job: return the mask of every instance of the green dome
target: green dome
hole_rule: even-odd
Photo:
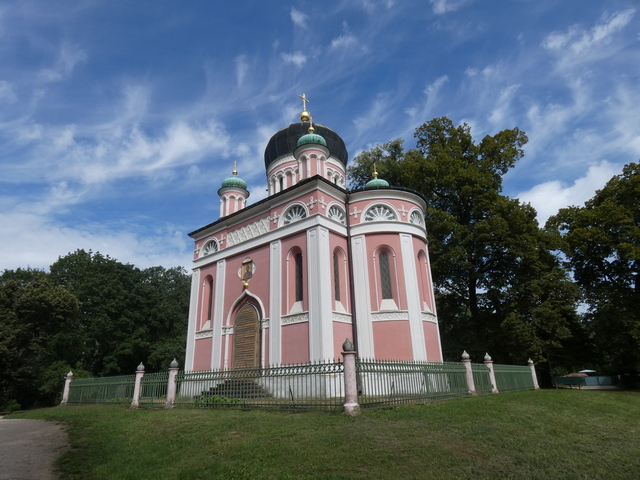
[[[227,187],[234,187],[241,188],[245,190],[247,189],[247,183],[243,180],[240,178],[236,176],[232,176],[222,181],[222,188]]]
[[[318,144],[326,147],[327,145],[325,139],[321,135],[314,133],[307,133],[298,139],[297,143],[297,147],[307,144]]]
[[[365,185],[365,188],[385,187],[389,187],[389,183],[385,180],[379,178],[375,178],[371,180]]]

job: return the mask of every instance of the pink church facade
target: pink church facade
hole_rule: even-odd
[[[353,339],[360,358],[443,361],[433,291],[424,221],[425,201],[418,193],[391,186],[376,178],[363,189],[352,191],[346,189],[347,150],[342,139],[329,128],[319,125],[308,134],[309,122],[291,124],[273,135],[265,150],[265,164],[269,189],[268,197],[248,207],[246,183],[236,176],[225,179],[220,190],[220,219],[189,234],[195,243],[185,370],[195,371],[301,363],[339,358],[345,338]]]

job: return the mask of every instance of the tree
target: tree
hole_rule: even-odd
[[[79,303],[74,296],[62,288],[53,284],[46,273],[38,270],[25,270],[19,269],[15,271],[5,271],[0,279],[0,405],[13,403],[24,408],[50,404],[59,392],[62,385],[62,375],[44,382],[43,377],[49,366],[64,357],[70,346],[69,340],[64,334],[66,324],[76,318],[79,312]]]
[[[348,172],[355,187],[362,187],[370,175],[374,160],[381,177],[393,184],[414,189],[427,198],[426,220],[432,269],[445,358],[458,359],[463,348],[479,359],[489,350],[496,361],[523,363],[528,355],[537,361],[547,361],[578,326],[574,308],[579,294],[553,254],[554,237],[538,228],[534,209],[502,194],[502,177],[523,155],[522,147],[527,141],[526,135],[517,128],[486,137],[478,144],[474,143],[469,125],[454,126],[448,118],[432,119],[416,130],[417,148],[403,153],[401,140],[395,140],[358,155]]]
[[[79,250],[61,258],[51,266],[51,275],[54,282],[72,292],[81,303],[81,314],[71,333],[76,339],[73,357],[82,367],[96,375],[111,375],[132,372],[141,361],[146,362],[149,372],[166,367],[175,356],[182,364],[184,359],[190,288],[190,278],[182,268],[165,269],[161,266],[143,270],[91,251]]]
[[[563,240],[562,249],[566,255],[576,282],[582,290],[588,309],[585,318],[593,334],[593,338],[612,370],[617,373],[640,373],[640,164],[632,163],[625,166],[621,175],[615,176],[582,207],[571,207],[563,209],[547,222],[547,229],[558,233]]]

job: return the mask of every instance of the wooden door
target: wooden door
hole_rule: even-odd
[[[233,368],[250,368],[260,366],[260,324],[257,310],[250,304],[245,304],[238,312],[235,318],[234,325],[234,339]]]

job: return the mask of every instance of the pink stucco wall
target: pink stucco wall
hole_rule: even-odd
[[[292,324],[283,326],[281,335],[282,343],[282,364],[299,363],[307,363],[310,361],[309,346],[309,326],[307,321],[303,323]]]
[[[440,345],[438,331],[438,327],[436,323],[430,322],[426,322],[422,321],[423,325],[426,345],[427,351],[427,357],[428,361],[442,361],[442,357],[440,351]]]
[[[381,321],[373,322],[372,327],[373,331],[375,359],[383,359],[412,360],[413,356],[411,342],[409,322],[404,320],[400,321]]]
[[[354,335],[352,325],[350,324],[339,322],[333,322],[333,330],[334,352],[334,359],[342,359],[342,345],[347,337],[354,343]]]
[[[193,369],[194,371],[207,370],[211,370],[211,361],[212,337],[195,340],[194,355],[194,362]]]
[[[249,256],[256,265],[256,269],[249,283],[249,292],[258,297],[267,312],[269,307],[269,290],[270,286],[269,259],[269,245],[264,245],[234,256],[227,259],[226,264],[225,284],[223,313],[223,324],[226,325],[227,315],[229,309],[238,299],[244,292],[243,282],[238,275],[238,271],[241,267],[243,261]],[[264,316],[264,311],[259,313]],[[232,325],[232,320],[228,323]]]

